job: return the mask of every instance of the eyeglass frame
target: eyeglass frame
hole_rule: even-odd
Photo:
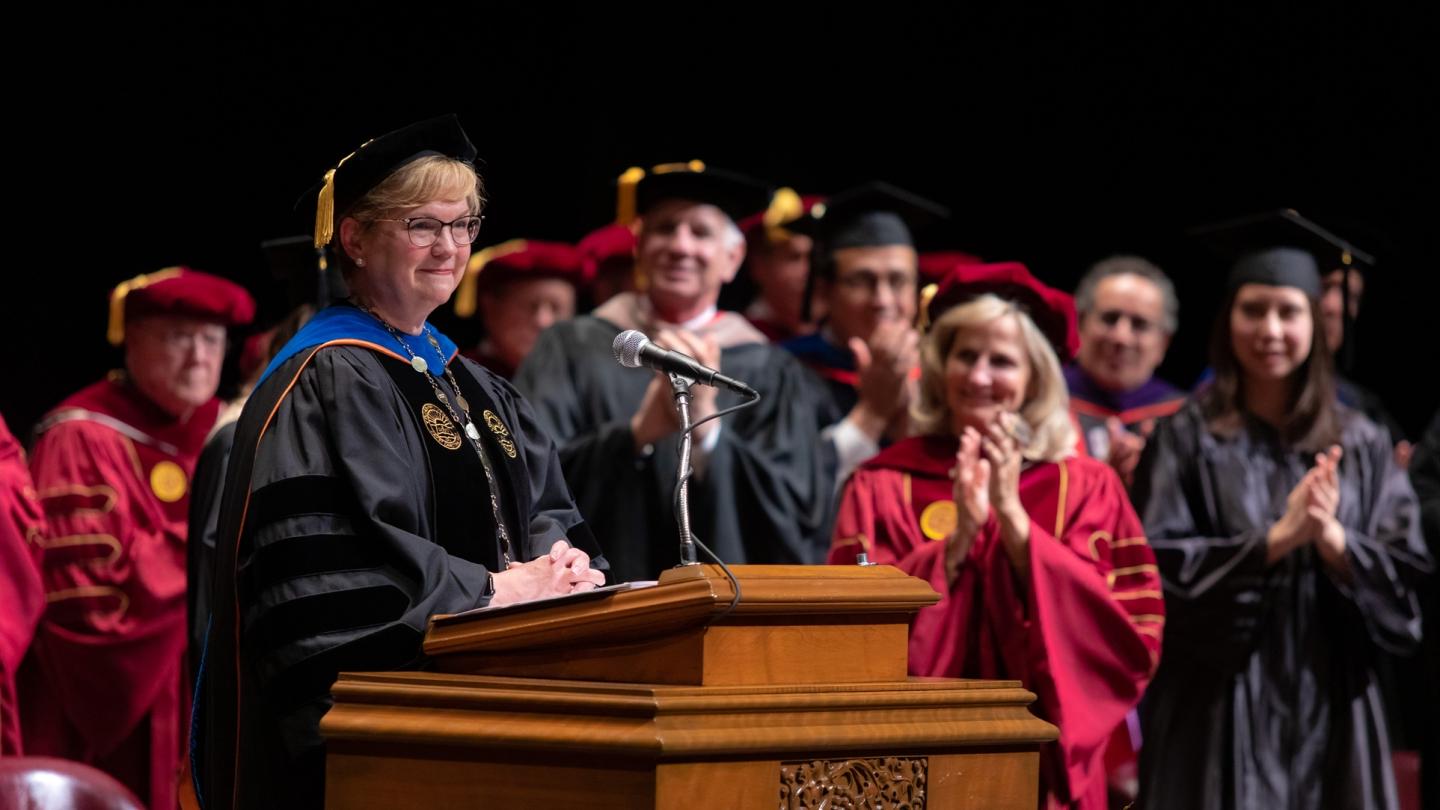
[[[416,243],[412,223],[421,220],[429,220],[439,223],[445,231],[449,232],[452,242],[457,245],[473,245],[478,238],[485,216],[481,214],[468,214],[447,222],[431,216],[421,216],[402,218],[375,218],[370,221],[387,221],[404,223],[408,239],[413,247],[421,248],[432,247],[440,238],[438,231],[434,241],[424,245]],[[455,236],[454,225],[472,218],[477,220],[475,236],[462,243]]]

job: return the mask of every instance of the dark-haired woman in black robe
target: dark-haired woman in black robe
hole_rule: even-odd
[[[1320,281],[1312,257],[1298,250],[1273,249],[1245,256],[1236,264],[1211,348],[1217,378],[1199,397],[1161,425],[1148,444],[1136,475],[1133,497],[1161,571],[1167,607],[1167,630],[1159,669],[1142,704],[1141,807],[1289,810],[1397,807],[1381,700],[1371,663],[1377,650],[1411,650],[1421,638],[1416,586],[1432,566],[1419,532],[1416,498],[1403,470],[1396,467],[1386,431],[1335,401],[1333,374],[1316,315]]]

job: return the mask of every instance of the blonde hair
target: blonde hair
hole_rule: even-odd
[[[354,203],[347,211],[337,214],[336,231],[342,218],[353,218],[365,228],[372,226],[375,220],[393,211],[414,207],[436,200],[446,201],[464,199],[471,214],[478,214],[484,205],[483,183],[474,168],[468,163],[441,155],[427,155],[399,168]],[[342,264],[342,270],[348,273],[353,270],[353,264],[345,253],[342,245],[338,251]]]
[[[1037,461],[1057,461],[1074,452],[1077,436],[1069,414],[1068,393],[1058,358],[1044,335],[1025,312],[1012,303],[992,294],[986,294],[949,309],[936,321],[922,343],[921,352],[922,375],[918,400],[911,407],[912,428],[919,434],[946,434],[952,432],[951,417],[945,389],[945,367],[947,358],[961,331],[984,326],[1002,317],[1014,317],[1019,327],[1022,349],[1030,366],[1030,377],[1019,414],[1032,431],[1031,439],[1023,453],[1026,459]]]

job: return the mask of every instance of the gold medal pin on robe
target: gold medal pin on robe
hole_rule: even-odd
[[[949,537],[954,531],[958,522],[958,509],[952,500],[938,500],[926,506],[920,517],[920,527],[924,536],[933,541],[942,541]]]
[[[422,421],[427,430],[435,441],[447,450],[458,450],[462,443],[462,439],[448,415],[434,404],[426,403],[421,407],[421,415]]]
[[[150,474],[150,484],[152,491],[159,500],[166,503],[174,503],[180,501],[187,493],[187,478],[185,473],[179,465],[169,460],[162,460],[153,467]]]
[[[483,413],[483,417],[487,426],[497,437],[499,443],[509,458],[513,459],[518,456],[514,442],[509,438],[510,432],[503,422],[493,411],[486,409]]]

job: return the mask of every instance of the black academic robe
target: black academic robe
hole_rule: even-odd
[[[1338,399],[1344,405],[1358,411],[1378,425],[1386,429],[1392,442],[1398,442],[1406,438],[1402,427],[1385,406],[1378,394],[1354,381],[1342,375],[1337,377],[1336,386]]]
[[[423,667],[421,643],[429,617],[486,605],[489,574],[502,564],[490,493],[477,453],[448,420],[425,379],[388,348],[355,341],[302,350],[278,367],[254,392],[239,421],[220,510],[212,621],[196,727],[197,786],[205,808],[322,807],[324,749],[317,725],[331,703],[329,688],[339,672]],[[607,567],[565,487],[556,451],[525,402],[508,383],[464,359],[450,363],[470,404],[499,484],[498,503],[518,560],[536,559],[561,537],[592,554],[594,568]]]
[[[1413,655],[1397,655],[1382,653],[1376,664],[1382,694],[1386,702],[1388,724],[1393,746],[1398,749],[1416,749],[1423,738],[1428,725],[1425,718],[1410,708],[1425,699],[1426,682],[1417,661]],[[1342,404],[1360,412],[1373,422],[1386,429],[1393,444],[1406,440],[1405,432],[1375,392],[1342,375],[1337,375],[1336,382],[1337,397]]]
[[[200,667],[212,606],[212,580],[217,542],[220,500],[237,423],[231,421],[219,428],[207,441],[196,465],[189,508],[189,530],[187,544],[187,625],[188,639],[187,660],[192,689]]]
[[[1421,439],[1417,444],[1410,469],[1413,484],[1421,503],[1423,525],[1428,543],[1432,550],[1440,549],[1440,412],[1436,412]]]
[[[1395,466],[1386,433],[1359,414],[1342,408],[1339,520],[1346,528],[1350,582],[1336,577],[1321,562],[1313,547],[1306,546],[1267,566],[1265,534],[1285,511],[1287,496],[1313,462],[1313,455],[1285,447],[1271,428],[1248,419],[1232,438],[1212,433],[1195,402],[1158,425],[1136,470],[1133,497],[1161,571],[1167,608],[1166,631],[1160,666],[1141,707],[1145,743],[1141,753],[1140,807],[1290,810],[1396,807],[1396,796],[1383,711],[1372,664],[1377,650],[1413,649],[1421,635],[1415,587],[1431,566],[1419,532],[1416,498],[1403,471]]]
[[[679,563],[678,536],[672,501],[678,460],[678,435],[670,436],[646,452],[636,453],[629,421],[638,408],[654,372],[618,366],[610,348],[620,327],[596,316],[582,316],[544,331],[514,381],[535,408],[542,427],[559,443],[565,475],[582,512],[606,553],[617,581],[655,579],[661,571]],[[763,342],[744,342],[721,349],[721,371],[747,383],[763,395],[757,405],[724,418],[718,442],[689,488],[692,532],[728,563],[819,563],[825,559],[833,494],[833,451],[820,440],[815,389],[803,367],[786,352]],[[743,401],[740,396],[722,388],[717,405],[723,409]]]
[[[1420,730],[1422,801],[1423,807],[1440,807],[1440,628],[1440,576],[1431,575],[1422,590],[1422,613],[1427,632],[1418,665],[1419,681],[1416,698],[1419,706],[1406,707],[1407,714]],[[1436,412],[1417,445],[1409,472],[1421,505],[1422,527],[1432,558],[1440,559],[1440,412]]]
[[[833,424],[844,418],[859,403],[859,376],[853,355],[848,348],[831,343],[823,333],[818,332],[788,340],[782,346],[814,373],[814,381],[823,391],[820,397],[826,409],[820,416],[821,423],[825,425]]]

